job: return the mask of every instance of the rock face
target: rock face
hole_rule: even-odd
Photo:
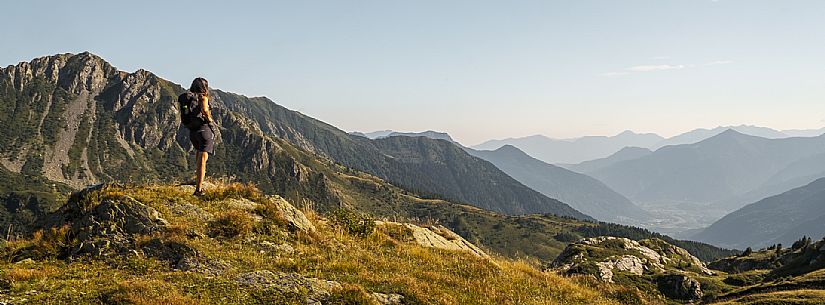
[[[72,223],[71,233],[77,239],[77,244],[71,252],[75,254],[81,254],[104,255],[111,250],[118,252],[128,249],[137,235],[144,235],[164,230],[168,224],[156,210],[128,196],[122,196],[118,198],[106,199]]]
[[[416,243],[422,246],[457,251],[465,251],[480,257],[489,258],[488,254],[476,246],[452,231],[440,225],[436,225],[425,227],[421,227],[413,224],[407,223],[376,221],[376,226],[400,226],[409,230]]]
[[[88,53],[42,57],[16,65],[0,68],[0,90],[4,97],[0,101],[0,113],[11,113],[15,115],[0,115],[0,125],[17,127],[0,129],[0,165],[13,173],[43,177],[76,188],[95,183],[115,181],[134,182],[188,180],[194,172],[194,159],[187,129],[180,127],[178,107],[174,100],[185,89],[142,69],[131,73],[119,71],[99,57]],[[210,94],[213,98],[214,131],[218,148],[209,166],[227,169],[225,174],[249,181],[255,181],[267,193],[290,193],[298,190],[310,195],[316,205],[336,205],[339,199],[323,183],[322,175],[311,170],[283,149],[286,137],[262,131],[259,121],[255,117],[263,114],[250,108],[249,98],[215,90]],[[273,102],[267,101],[266,107],[275,107]],[[301,134],[290,129],[289,134]]]
[[[287,294],[301,294],[306,293],[306,298],[307,304],[321,304],[329,298],[332,291],[342,287],[340,283],[333,281],[328,281],[315,278],[305,277],[296,273],[292,273],[274,272],[265,270],[240,274],[236,279],[239,284],[256,289],[270,289],[278,293]]]
[[[703,294],[701,288],[701,284],[696,280],[685,275],[675,274],[670,275],[664,275],[657,278],[657,283],[659,291],[663,293],[667,297],[675,299],[693,301],[702,299]]]
[[[621,272],[626,272],[635,275],[642,275],[646,268],[644,262],[636,256],[630,255],[623,255],[619,257],[610,257],[607,261],[601,262],[595,262],[599,269],[599,278],[604,281],[612,283],[613,271],[614,270]]]
[[[291,204],[279,196],[276,195],[267,197],[274,203],[275,203],[285,220],[289,223],[290,227],[295,230],[307,233],[313,232],[317,229],[302,212]]]

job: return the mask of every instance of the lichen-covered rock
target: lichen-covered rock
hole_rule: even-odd
[[[701,299],[703,295],[703,292],[701,288],[701,284],[696,280],[685,275],[679,274],[671,274],[667,275],[664,275],[657,278],[657,283],[659,291],[667,297],[675,299],[692,301]]]
[[[321,304],[329,298],[332,291],[341,289],[341,284],[334,281],[330,281],[307,277],[294,273],[273,272],[268,270],[260,270],[239,275],[236,280],[239,284],[256,289],[271,289],[278,293],[306,295],[307,304]]]
[[[601,263],[602,268],[619,269],[618,271],[627,271],[632,274],[640,274],[637,262],[641,263],[643,271],[649,270],[659,272],[671,268],[710,275],[714,273],[706,268],[705,264],[685,250],[659,239],[648,239],[639,241],[609,236],[602,236],[583,239],[570,245],[551,263],[551,267],[564,271],[582,269],[573,267],[586,261]]]
[[[423,227],[408,223],[387,222],[383,221],[376,221],[376,226],[401,226],[409,229],[416,243],[422,246],[457,251],[465,251],[480,257],[489,258],[488,254],[476,246],[445,227],[438,225]]]
[[[274,203],[284,218],[292,229],[308,233],[316,231],[315,227],[304,214],[304,213],[279,196],[268,196],[268,199]]]
[[[399,305],[403,304],[404,296],[397,294],[372,293],[373,298],[380,304],[383,305]]]
[[[273,252],[279,255],[292,255],[297,251],[290,244],[286,243],[277,244],[267,241],[263,241],[258,244],[264,249],[262,252]]]
[[[624,255],[617,257],[611,257],[604,261],[595,263],[599,269],[599,273],[598,277],[605,282],[612,282],[613,270],[635,275],[642,275],[644,271],[648,269],[643,259],[632,255]]]
[[[712,275],[715,273],[707,268],[705,264],[686,250],[680,247],[668,243],[660,239],[654,238],[640,241],[640,245],[652,250],[659,254],[664,258],[668,258],[667,262],[676,263],[683,265],[682,269],[707,275]]]
[[[155,209],[127,196],[105,199],[89,211],[81,212],[78,219],[72,221],[71,234],[77,242],[73,249],[71,254],[105,255],[112,252],[122,252],[129,249],[137,236],[149,234],[165,230],[168,224]]]
[[[174,268],[183,271],[195,272],[213,276],[223,275],[225,271],[231,268],[230,264],[222,260],[216,259],[204,259],[196,257],[185,257],[178,261]]]
[[[230,208],[248,211],[253,211],[258,205],[258,204],[248,199],[244,198],[228,198],[223,202]]]

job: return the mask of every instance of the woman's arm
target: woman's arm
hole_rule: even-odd
[[[204,117],[207,123],[211,123],[212,121],[212,117],[210,108],[209,103],[209,97],[207,96],[203,96],[202,105],[201,109],[203,117]]]

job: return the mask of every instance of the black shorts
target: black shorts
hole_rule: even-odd
[[[213,154],[215,136],[211,128],[208,124],[204,124],[199,129],[190,129],[190,140],[195,150],[208,153]]]

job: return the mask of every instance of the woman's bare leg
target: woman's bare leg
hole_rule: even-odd
[[[206,164],[208,157],[208,153],[200,151],[197,151],[196,154],[197,176],[196,192],[203,190],[202,185],[205,178]]]

